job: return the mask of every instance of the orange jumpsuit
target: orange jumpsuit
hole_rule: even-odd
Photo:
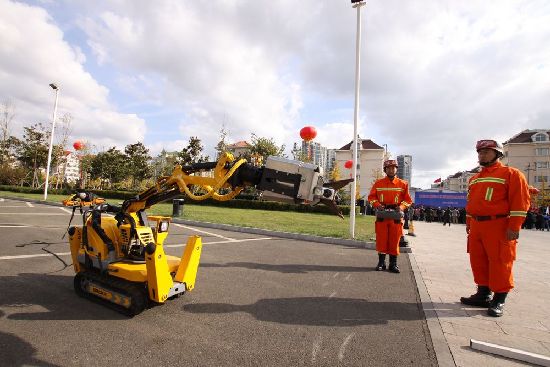
[[[387,177],[375,181],[368,196],[368,200],[373,208],[377,208],[381,206],[399,206],[403,211],[412,204],[412,200],[410,196],[407,182],[396,177],[392,181]],[[399,255],[399,242],[403,232],[403,220],[397,221],[390,219],[377,219],[375,224],[376,238],[376,250],[381,253],[392,255]]]
[[[473,176],[469,181],[469,185],[466,210],[467,214],[466,223],[469,228],[467,249],[470,255],[470,261],[475,283],[482,286],[488,286],[494,293],[506,293],[514,287],[512,270],[513,262],[516,257],[516,248],[517,240],[508,240],[506,236],[507,228],[517,232],[520,230],[530,204],[529,188],[524,175],[517,169],[505,166],[497,161],[494,165],[482,168],[481,172]]]

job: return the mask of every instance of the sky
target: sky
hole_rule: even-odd
[[[201,139],[207,153],[212,157],[222,129],[227,130],[229,142],[251,139],[251,134],[272,139],[279,145],[285,144],[288,156],[302,126],[314,126],[319,133],[315,140],[328,148],[339,148],[353,139],[357,10],[352,8],[349,0],[279,0],[275,1],[231,0],[200,0],[20,1],[0,0],[0,100],[13,102],[15,116],[10,127],[12,135],[20,135],[24,127],[39,122],[51,124],[55,93],[48,85],[53,82],[60,86],[57,115],[71,114],[71,140],[82,140],[97,151],[143,141],[153,156],[163,150],[181,150],[193,135]],[[386,144],[392,155],[408,154],[413,156],[412,186],[428,188],[435,179],[476,167],[475,141],[489,137],[503,142],[525,129],[550,129],[550,2],[546,0],[415,0],[367,0],[361,11],[361,69],[358,132],[361,138],[368,138],[380,145]]]

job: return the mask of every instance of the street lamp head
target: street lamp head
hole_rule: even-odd
[[[58,86],[54,83],[52,83],[48,85],[50,86],[50,87],[55,90],[58,90]]]

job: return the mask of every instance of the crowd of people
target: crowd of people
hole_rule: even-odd
[[[423,221],[429,223],[433,222],[445,225],[458,224],[466,224],[466,212],[464,208],[452,207],[445,208],[414,204],[405,210],[405,221]],[[545,214],[550,212],[550,207],[542,207],[538,208],[532,208],[528,211],[521,229],[546,231],[550,231],[550,214]],[[360,213],[366,215],[375,215],[374,211],[367,201],[358,200],[357,204],[360,208]]]
[[[527,229],[531,230],[533,229],[543,231],[550,231],[550,222],[549,207],[542,207],[540,208],[530,209],[527,213],[525,220],[522,226],[522,229]]]

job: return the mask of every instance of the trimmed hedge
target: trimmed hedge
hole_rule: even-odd
[[[313,206],[271,201],[264,201],[258,200],[254,195],[238,195],[235,199],[227,201],[217,201],[212,199],[208,199],[201,201],[193,201],[189,199],[183,194],[179,197],[185,199],[185,204],[194,205],[203,205],[225,207],[233,208],[250,209],[277,211],[288,211],[332,214],[328,207],[324,205],[317,205]],[[139,192],[107,190],[87,190],[101,197],[112,199],[124,200],[136,196]],[[37,189],[28,187],[0,185],[0,191],[9,191],[13,192],[39,194],[43,193],[43,189]],[[49,194],[68,195],[75,193],[75,190],[64,189],[60,190],[53,190],[48,190]],[[350,206],[338,206],[344,215],[348,215],[350,211]]]

